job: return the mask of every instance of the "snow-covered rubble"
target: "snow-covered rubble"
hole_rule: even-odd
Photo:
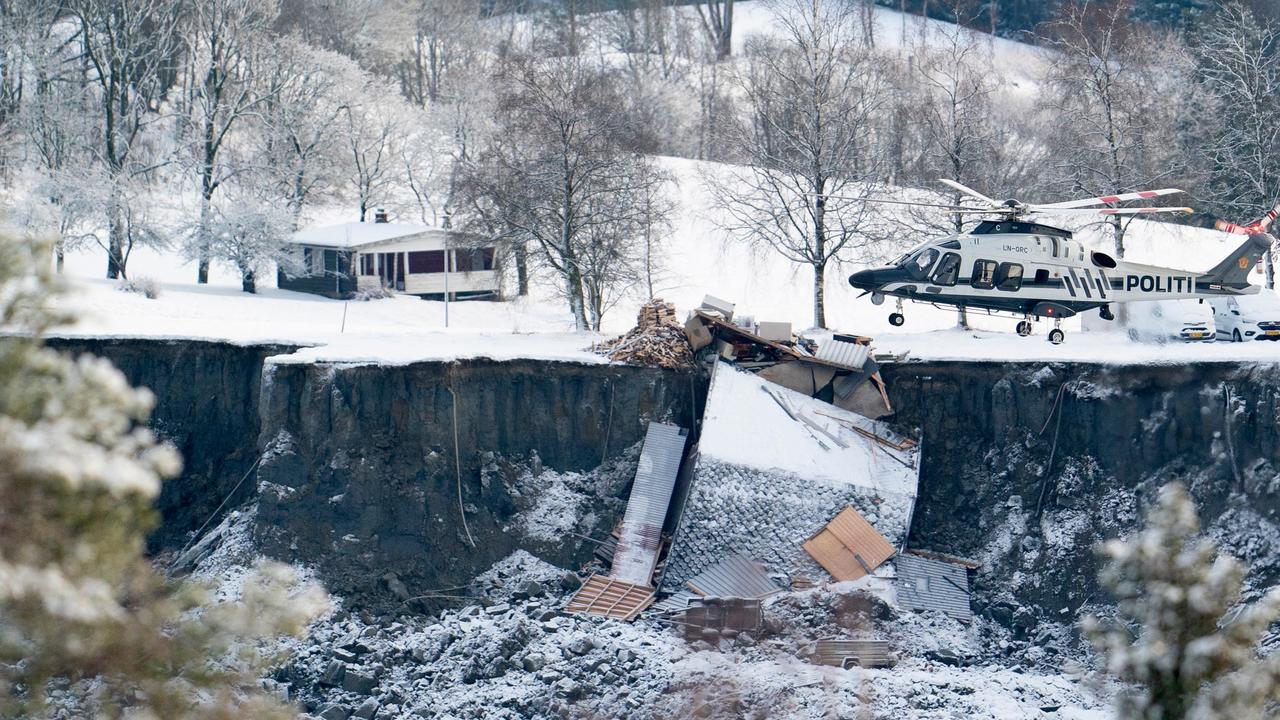
[[[583,718],[758,717],[820,718],[845,717],[981,718],[1104,717],[1102,701],[1086,686],[1062,675],[1041,675],[988,663],[979,636],[991,628],[966,627],[945,616],[902,614],[862,582],[781,595],[766,604],[764,626],[755,634],[727,632],[717,639],[685,642],[677,626],[644,617],[634,623],[562,615],[560,608],[578,582],[576,576],[518,551],[475,579],[472,602],[434,617],[406,616],[390,619],[347,614],[316,626],[275,680],[289,685],[307,712],[319,718]],[[814,666],[803,659],[813,640],[820,638],[886,636],[899,662],[893,669],[851,670]],[[1044,714],[1044,708],[1063,708],[1060,714]]]

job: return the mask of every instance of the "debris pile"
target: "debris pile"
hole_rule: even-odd
[[[615,361],[629,364],[674,369],[688,368],[694,364],[693,352],[686,338],[683,326],[677,321],[675,306],[655,297],[639,309],[636,327],[623,335],[595,346],[594,351]]]

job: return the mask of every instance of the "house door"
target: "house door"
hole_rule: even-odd
[[[378,253],[378,264],[383,285],[388,288],[393,288],[398,291],[404,291],[405,265],[403,253]]]

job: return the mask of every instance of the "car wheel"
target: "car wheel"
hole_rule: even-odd
[[[1232,336],[1233,342],[1242,342],[1243,340],[1241,335],[1238,329],[1232,330]]]

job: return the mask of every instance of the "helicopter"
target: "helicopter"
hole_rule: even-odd
[[[1115,203],[1153,198],[1185,192],[1175,188],[1134,192],[1047,204],[1030,204],[1011,199],[1000,202],[952,180],[941,179],[944,184],[978,201],[978,207],[874,199],[870,202],[937,208],[956,215],[988,215],[970,231],[923,242],[885,267],[863,270],[850,275],[847,281],[878,305],[893,296],[897,310],[888,317],[892,326],[904,325],[903,300],[1022,316],[1016,331],[1022,337],[1032,333],[1032,319],[1053,319],[1054,325],[1046,337],[1053,345],[1063,342],[1062,320],[1096,308],[1104,320],[1115,320],[1112,303],[1251,294],[1261,290],[1247,280],[1274,240],[1266,231],[1280,210],[1280,205],[1252,225],[1237,225],[1219,220],[1212,225],[1218,230],[1248,236],[1244,243],[1209,271],[1200,273],[1128,262],[1085,247],[1067,230],[1026,220],[1026,216],[1038,213],[1115,216],[1194,212],[1190,207],[1112,207]]]

